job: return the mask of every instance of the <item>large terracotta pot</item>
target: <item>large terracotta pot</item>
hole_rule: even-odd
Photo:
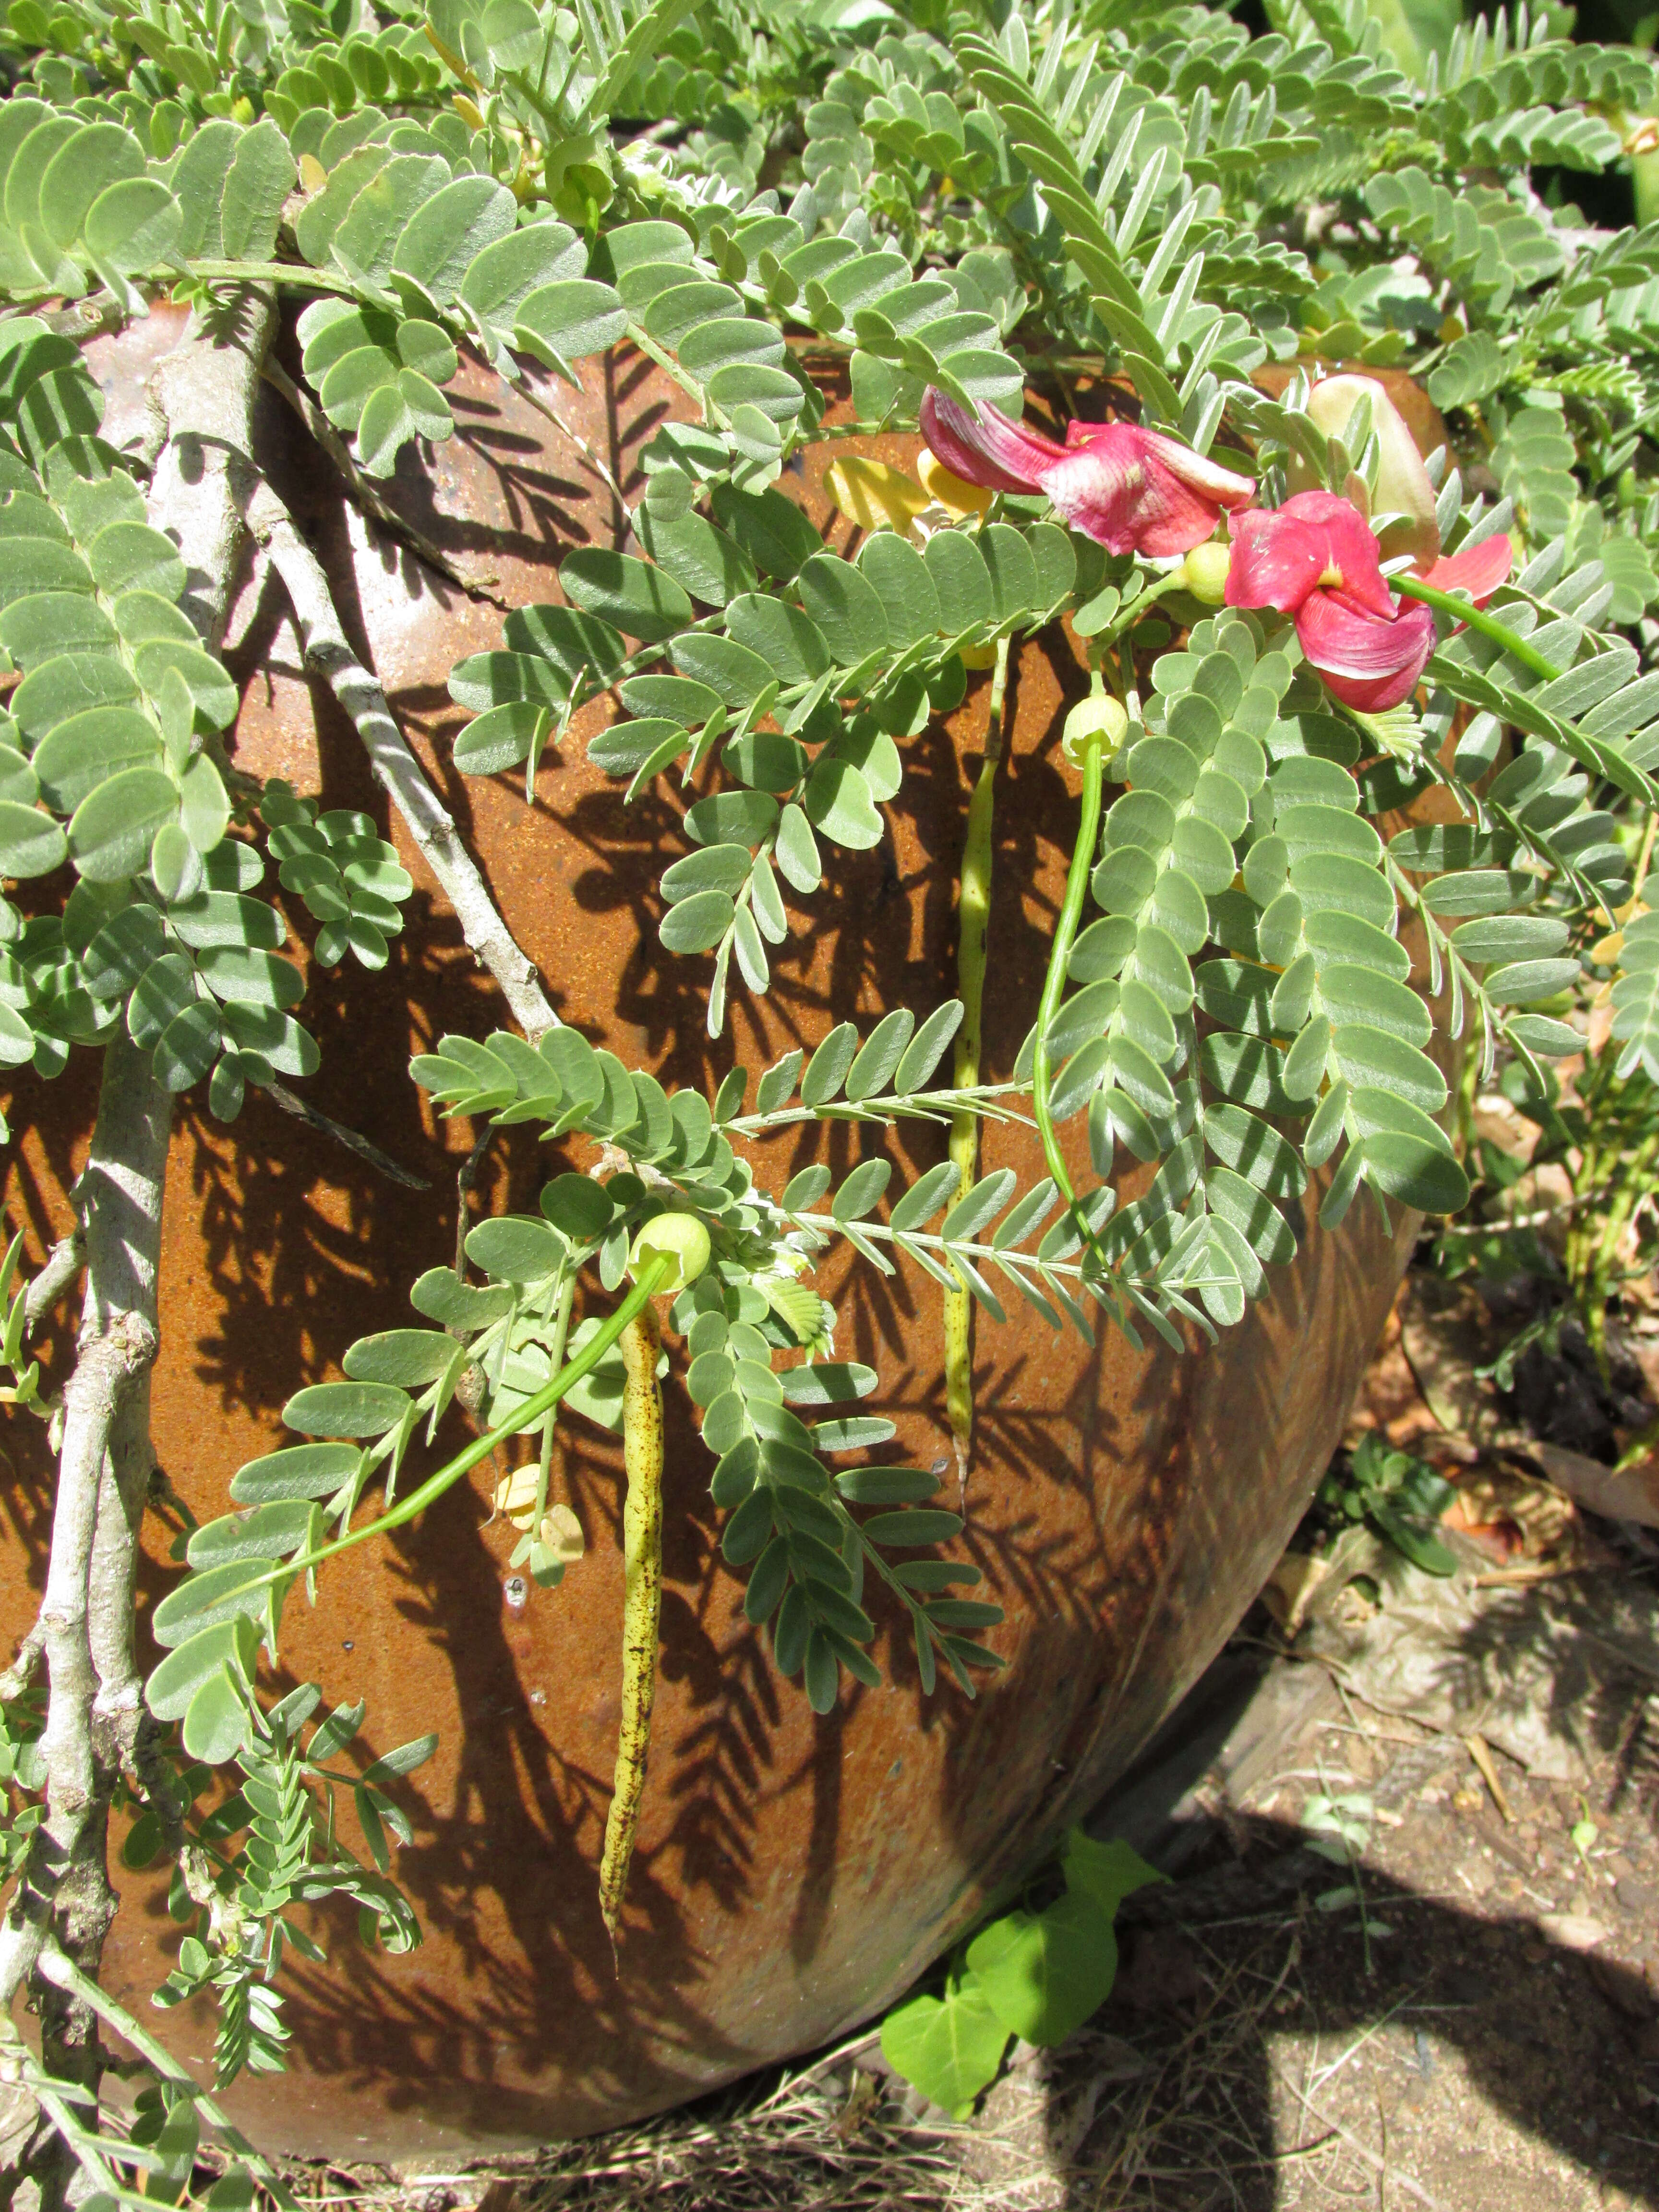
[[[1008,1663],[971,1703],[951,1687],[924,1701],[895,1623],[881,1619],[884,1689],[852,1688],[822,1721],[775,1672],[719,1559],[707,1456],[679,1401],[671,1414],[662,1684],[619,1972],[601,1928],[594,1877],[617,1723],[621,1597],[617,1450],[573,1420],[564,1473],[592,1549],[559,1591],[522,1599],[483,1470],[413,1528],[331,1565],[316,1612],[289,1605],[283,1675],[369,1700],[365,1756],[435,1727],[441,1748],[404,1794],[418,1836],[398,1869],[425,1924],[424,1948],[392,1960],[363,1953],[344,1922],[328,1931],[331,1966],[289,1972],[293,2071],[238,2087],[233,2106],[267,2145],[338,2156],[418,2158],[617,2124],[827,2038],[884,2006],[978,1910],[988,1890],[1089,1806],[1210,1659],[1269,1571],[1332,1448],[1413,1233],[1360,1206],[1338,1236],[1312,1231],[1266,1301],[1214,1348],[1136,1355],[1113,1335],[1092,1352],[1017,1304],[1007,1327],[977,1326],[978,1425],[964,1542],[1009,1615],[992,1639]],[[500,1014],[396,822],[388,827],[421,885],[386,975],[314,971],[307,1012],[324,1050],[309,1097],[431,1181],[422,1194],[397,1188],[258,1095],[229,1128],[185,1102],[171,1158],[155,1432],[165,1474],[203,1518],[222,1511],[237,1465],[273,1446],[289,1393],[331,1374],[352,1338],[406,1321],[408,1283],[454,1250],[456,1170],[471,1132],[433,1121],[405,1061],[445,1029],[483,1036]],[[704,1039],[705,964],[654,950],[654,880],[674,843],[674,800],[659,791],[629,811],[574,738],[542,774],[533,810],[510,779],[465,782],[449,766],[451,664],[497,640],[499,619],[345,515],[333,483],[271,398],[260,428],[271,477],[314,537],[356,630],[564,1018],[672,1084],[712,1083],[733,1049]],[[957,718],[915,740],[887,844],[841,859],[765,1006],[738,1005],[732,1030],[747,1066],[901,1002],[923,1012],[954,988],[953,880],[987,707],[982,679]],[[572,541],[612,542],[613,502],[578,447],[482,376],[461,386],[459,434],[394,495],[465,568],[514,602],[551,597],[556,558]],[[1000,800],[986,1028],[988,1070],[1006,1071],[1035,1008],[1074,815],[1057,750],[1063,698],[1083,687],[1058,631],[1022,649]],[[238,606],[230,659],[246,685],[236,758],[386,819],[351,728],[301,673],[278,585],[256,577]],[[835,1268],[841,1352],[876,1364],[908,1461],[945,1461],[939,1295],[928,1281]],[[63,1232],[94,1099],[90,1058],[78,1078],[17,1088],[9,1208],[41,1243]],[[125,1898],[106,1958],[112,1986],[195,2063],[211,2048],[207,2016],[147,2011],[177,1936],[154,1879],[118,1874]],[[553,403],[626,484],[640,438],[678,398],[652,372],[613,361]],[[51,1479],[38,1425],[14,1417],[5,1439],[10,1528],[3,1628],[14,1638],[32,1615],[46,1535]],[[163,315],[101,352],[116,437],[135,428],[145,365],[173,334]],[[520,1129],[491,1146],[480,1201],[529,1207],[553,1158]],[[988,1131],[986,1160],[1042,1172],[1026,1132]],[[925,1127],[895,1139],[911,1176],[939,1158],[940,1134]],[[168,1586],[167,1534],[154,1522],[144,1605]],[[777,1181],[812,1154],[809,1139],[775,1141],[763,1170]],[[822,1139],[823,1156],[849,1165],[858,1139],[844,1127]]]

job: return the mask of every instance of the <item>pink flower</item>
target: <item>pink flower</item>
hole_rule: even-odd
[[[1255,493],[1254,480],[1218,467],[1168,436],[1127,423],[1069,424],[1065,447],[981,404],[979,421],[942,392],[929,387],[920,410],[922,432],[935,458],[957,477],[982,488],[1015,493],[1043,492],[1065,520],[1115,554],[1182,555],[1211,537],[1222,512],[1243,507]]]
[[[1396,600],[1382,573],[1376,541],[1355,507],[1330,492],[1317,489],[1295,495],[1276,511],[1251,510],[1232,522],[1233,551],[1224,597],[1231,606],[1274,609],[1294,617],[1303,650],[1336,698],[1363,712],[1379,713],[1400,703],[1414,690],[1437,641],[1431,608],[1408,597]],[[1509,574],[1512,557],[1510,539],[1499,533],[1449,559],[1437,560],[1421,580],[1440,591],[1466,591],[1479,605]]]

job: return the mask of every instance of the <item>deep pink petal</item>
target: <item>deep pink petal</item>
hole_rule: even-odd
[[[1364,711],[1379,712],[1402,702],[1415,687],[1436,643],[1435,624],[1430,610],[1418,602],[1403,601],[1395,618],[1384,622],[1347,593],[1325,590],[1311,593],[1297,616],[1297,634],[1308,659],[1338,698]]]
[[[1146,430],[1139,434],[1152,456],[1188,489],[1218,506],[1230,509],[1243,507],[1255,494],[1255,480],[1224,468],[1160,432]]]
[[[1232,556],[1225,587],[1225,605],[1247,608],[1273,608],[1283,613],[1295,614],[1316,585],[1326,564],[1326,545],[1322,534],[1281,511],[1249,510],[1231,519]]]
[[[1153,557],[1183,554],[1212,536],[1220,511],[1217,503],[1193,489],[1168,468],[1152,447],[1149,434],[1136,426],[1121,423],[1097,426],[1097,434],[1042,470],[1041,484],[1064,520],[1117,555],[1139,553]]]
[[[1433,616],[1428,608],[1417,602],[1399,601],[1397,616],[1383,621],[1346,592],[1320,589],[1310,595],[1297,617],[1298,634],[1308,659],[1322,672],[1366,678],[1389,674],[1409,664],[1425,640],[1431,650],[1435,634]]]
[[[988,403],[981,403],[979,421],[946,395],[930,386],[924,395],[920,412],[921,428],[932,452],[948,470],[969,483],[1004,492],[1027,493],[1040,489],[1039,473],[1065,455],[1065,449],[1040,434],[1010,421]]]
[[[1430,649],[1425,647],[1419,662],[1391,675],[1370,681],[1353,678],[1328,675],[1323,678],[1327,688],[1334,697],[1361,714],[1382,714],[1407,700],[1417,686]]]
[[[1325,587],[1346,592],[1382,618],[1389,616],[1395,602],[1381,571],[1377,543],[1367,523],[1350,502],[1326,490],[1313,490],[1292,495],[1278,512],[1320,533],[1326,554],[1320,580]]]
[[[1451,556],[1438,560],[1422,580],[1425,583],[1439,590],[1467,592],[1479,606],[1509,577],[1514,554],[1509,537],[1499,532]]]

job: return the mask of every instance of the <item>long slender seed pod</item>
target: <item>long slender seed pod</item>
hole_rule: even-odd
[[[970,800],[961,869],[957,993],[965,1009],[955,1046],[954,1080],[957,1089],[970,1088],[979,1082],[981,1047],[981,1019],[994,860],[994,782],[1001,752],[1010,641],[1005,636],[997,641],[983,760]],[[945,1293],[944,1313],[946,1408],[953,1438],[960,1486],[965,1493],[973,1423],[971,1299],[964,1285]],[[957,1198],[970,1190],[977,1171],[979,1118],[965,1110],[952,1116],[948,1155],[958,1170]]]
[[[627,1490],[623,1519],[625,1583],[623,1697],[612,1799],[607,1819],[599,1879],[600,1910],[615,1951],[623,1894],[635,1838],[648,1750],[655,1685],[662,1576],[662,1476],[664,1460],[664,1408],[657,1376],[659,1334],[654,1311],[647,1303],[620,1339],[625,1369],[623,1430]]]

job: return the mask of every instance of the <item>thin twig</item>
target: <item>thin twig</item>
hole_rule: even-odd
[[[495,1133],[493,1124],[486,1118],[457,1177],[458,1209],[454,1272],[459,1280],[465,1280],[465,1243],[470,1225],[470,1198],[477,1182],[478,1170]]]
[[[39,1617],[21,1642],[11,1664],[0,1678],[0,1704],[9,1704],[21,1696],[27,1687],[37,1668],[45,1645],[45,1628]]]
[[[617,530],[624,535],[632,527],[632,516],[623,491],[613,471],[581,434],[570,426],[530,381],[527,376],[523,376],[515,387],[520,396],[549,421],[571,442],[592,471],[599,477],[611,494],[617,511],[615,520]]]
[[[402,1166],[362,1134],[331,1117],[274,1078],[262,1087],[278,1108],[336,1141],[362,1159],[388,1180],[404,1188],[423,1191],[430,1187],[428,1180]]]
[[[25,1334],[30,1336],[77,1275],[85,1262],[85,1240],[78,1226],[53,1247],[41,1269],[27,1286],[25,1307]]]
[[[269,356],[262,367],[261,375],[288,404],[338,472],[350,496],[369,518],[405,544],[423,563],[471,597],[507,611],[509,604],[494,592],[495,577],[470,578],[453,566],[443,551],[413,523],[400,514],[362,474],[337,430],[312,398],[291,380],[279,362]]]
[[[324,678],[356,726],[377,780],[396,806],[456,915],[466,943],[502,990],[511,1012],[533,1043],[559,1022],[543,991],[535,965],[514,940],[450,817],[398,727],[377,679],[361,664],[347,642],[322,567],[274,493],[261,483],[247,503],[248,523],[267,550],[289,595],[307,665]]]

